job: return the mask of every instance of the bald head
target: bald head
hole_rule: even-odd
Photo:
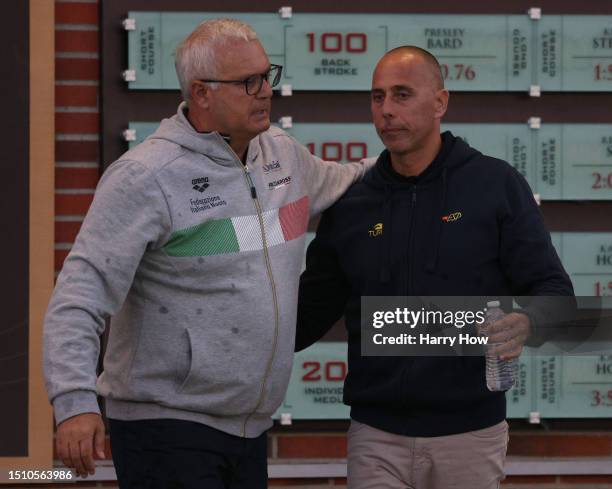
[[[388,63],[422,63],[430,77],[433,89],[436,90],[444,89],[444,82],[440,66],[436,58],[429,52],[416,46],[407,45],[395,48],[387,52],[379,61],[377,66]]]
[[[448,90],[444,89],[443,78],[437,61],[430,53],[414,46],[404,46],[390,51],[383,56],[375,68],[372,79],[371,100],[371,108],[374,124],[380,137],[391,156],[393,164],[402,161],[410,167],[410,174],[415,175],[434,159],[440,145],[440,121],[446,111],[449,98]]]

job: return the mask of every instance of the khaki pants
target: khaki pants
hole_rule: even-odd
[[[508,440],[508,426],[506,421],[484,429],[453,435],[433,437],[411,437],[388,433],[352,420],[348,434],[348,489],[497,489],[505,476],[503,470]]]

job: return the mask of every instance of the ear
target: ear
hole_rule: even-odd
[[[440,120],[445,114],[447,110],[450,95],[448,89],[441,89],[436,92],[435,97],[435,117]]]
[[[192,80],[190,87],[191,103],[203,109],[208,109],[210,104],[210,96],[211,88],[205,83],[198,80]]]

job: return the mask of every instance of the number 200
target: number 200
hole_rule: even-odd
[[[347,367],[346,362],[340,361],[330,361],[322,363],[317,361],[308,361],[303,363],[302,367],[307,372],[302,376],[302,381],[307,382],[314,382],[322,380],[321,369],[324,373],[324,380],[329,381],[344,381],[347,371]]]

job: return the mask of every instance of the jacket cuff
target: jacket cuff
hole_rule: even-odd
[[[100,414],[100,410],[97,399],[97,395],[94,391],[80,390],[69,392],[59,395],[53,399],[53,404],[56,423],[58,425],[69,418],[80,414],[91,413]]]
[[[534,347],[538,347],[542,345],[548,339],[542,330],[542,328],[538,328],[539,319],[539,315],[535,308],[530,308],[528,307],[524,309],[516,310],[515,312],[521,313],[527,316],[530,322],[530,333],[525,343],[525,346]]]

